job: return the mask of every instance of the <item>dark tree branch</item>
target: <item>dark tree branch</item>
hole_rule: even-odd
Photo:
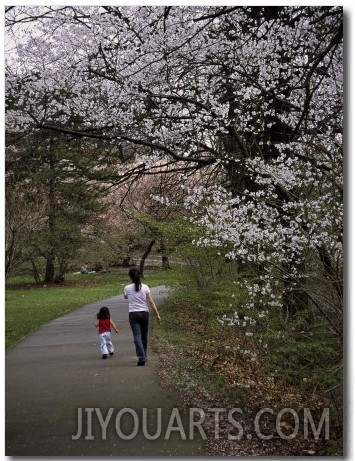
[[[134,138],[123,135],[106,135],[98,133],[93,133],[85,131],[78,131],[52,125],[48,125],[38,120],[31,113],[30,115],[39,128],[69,135],[80,138],[86,138],[108,140],[110,141],[115,140],[123,140],[133,144],[148,147],[152,149],[161,151],[178,161],[193,163],[204,165],[210,165],[216,162],[216,158],[199,158],[187,156],[182,156],[176,153],[171,149],[161,144]]]
[[[242,8],[239,6],[235,6],[237,7],[226,8],[228,7],[223,7],[222,10],[216,12],[208,15],[202,16],[193,20],[195,22],[197,22],[209,19],[214,19],[223,15],[228,14],[236,10],[240,10]]]

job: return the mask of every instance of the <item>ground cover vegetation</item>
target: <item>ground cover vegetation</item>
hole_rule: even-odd
[[[266,402],[267,395],[304,395],[312,405],[330,406],[334,441],[341,441],[343,317],[342,246],[342,220],[343,8],[314,6],[274,7],[203,6],[185,7],[136,6],[58,7],[6,7],[6,274],[10,275],[24,263],[31,265],[36,282],[63,283],[71,266],[95,257],[98,267],[129,260],[133,253],[140,255],[141,268],[153,248],[168,270],[173,257],[183,262],[188,281],[181,280],[175,304],[170,302],[165,314],[176,327],[166,331],[171,343],[185,344],[187,358],[214,372],[248,400]],[[185,321],[185,338],[178,332]]]
[[[215,426],[211,423],[206,449],[212,455],[218,454],[251,456],[257,454],[278,456],[301,455],[338,455],[342,452],[343,398],[342,352],[337,335],[319,315],[317,311],[303,309],[292,315],[285,315],[283,307],[273,310],[272,314],[250,324],[250,309],[245,306],[249,296],[244,284],[238,281],[257,281],[255,274],[248,269],[240,269],[232,262],[217,254],[215,249],[185,245],[179,249],[180,257],[186,260],[186,265],[162,310],[164,321],[159,329],[155,329],[155,346],[161,355],[160,374],[163,382],[179,391],[182,403],[187,408],[201,406],[208,414],[208,408],[240,408],[243,412],[242,423],[246,431],[253,432],[252,420],[262,408],[273,409],[274,414],[266,424],[266,434],[273,437],[266,441],[255,436],[252,443],[244,437],[237,443],[229,441],[227,435],[231,425],[225,424],[221,430],[225,434],[216,441],[214,435]],[[291,408],[300,416],[301,427],[296,437],[284,440],[275,431],[276,414],[286,408]],[[329,438],[323,430],[318,441],[311,437],[304,439],[303,412],[306,407],[313,412],[315,420],[320,421],[324,410],[329,408]],[[288,415],[281,423],[287,437],[291,434],[295,426],[293,416]]]

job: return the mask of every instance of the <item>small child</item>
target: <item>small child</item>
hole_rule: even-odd
[[[108,355],[113,356],[114,354],[114,349],[113,344],[111,338],[111,325],[117,334],[118,333],[118,329],[114,322],[110,317],[110,310],[106,307],[101,307],[99,312],[97,315],[97,319],[95,323],[95,327],[98,327],[98,331],[100,339],[100,350],[102,355],[102,359],[106,359]]]

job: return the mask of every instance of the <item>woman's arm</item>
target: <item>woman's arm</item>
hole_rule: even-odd
[[[153,299],[151,293],[147,293],[146,298],[150,306],[153,310],[156,316],[157,322],[160,323],[161,319],[160,315]]]

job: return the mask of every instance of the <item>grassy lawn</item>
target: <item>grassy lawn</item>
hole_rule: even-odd
[[[6,308],[5,345],[6,349],[10,348],[27,335],[36,330],[42,325],[54,319],[92,302],[122,294],[123,288],[129,281],[127,270],[100,274],[69,274],[65,283],[56,285],[47,286],[43,284],[38,285],[33,283],[30,277],[17,276],[10,279],[6,282],[5,301]],[[176,271],[147,270],[143,281],[151,287],[165,284],[169,285],[173,283],[176,277]]]

